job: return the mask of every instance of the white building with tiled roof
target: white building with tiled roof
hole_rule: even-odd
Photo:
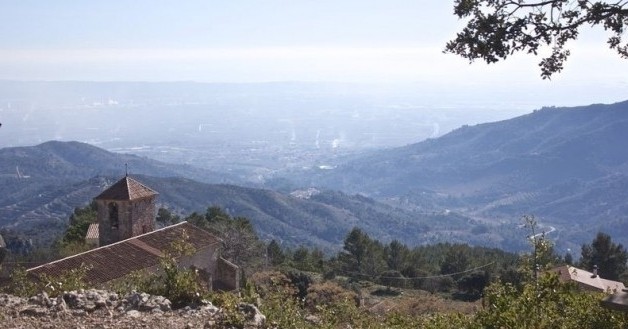
[[[564,265],[551,270],[549,271],[558,274],[560,282],[575,282],[582,290],[597,291],[605,291],[610,292],[621,291],[626,288],[622,282],[604,279],[594,273],[568,265]]]

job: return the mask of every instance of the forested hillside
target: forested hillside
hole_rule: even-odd
[[[587,237],[601,229],[620,233],[628,220],[628,200],[625,196],[628,189],[628,149],[624,146],[628,136],[628,101],[609,105],[595,105],[572,108],[545,108],[523,116],[503,121],[462,127],[442,137],[399,148],[373,152],[366,156],[352,160],[333,170],[309,172],[302,176],[302,183],[356,193],[363,193],[379,200],[388,200],[400,206],[437,209],[453,209],[467,216],[493,224],[514,223],[524,214],[534,214],[545,224],[556,228],[555,235],[561,248],[575,248]],[[614,237],[627,241],[626,234],[618,234]]]
[[[138,179],[160,192],[160,204],[184,216],[194,211],[203,211],[210,205],[221,206],[234,216],[249,217],[264,239],[278,239],[290,245],[304,244],[333,250],[338,248],[343,235],[352,227],[357,225],[384,240],[398,239],[413,245],[442,241],[471,241],[480,242],[481,238],[470,232],[476,223],[455,213],[440,213],[403,210],[366,198],[337,192],[317,190],[310,194],[296,191],[292,195],[266,190],[241,187],[223,184],[219,185],[202,183],[190,178],[196,178],[206,181],[218,181],[224,178],[213,173],[187,166],[173,165],[131,155],[111,153],[87,144],[74,142],[50,142],[32,147],[0,149],[0,168],[5,172],[11,172],[0,177],[0,225],[44,245],[50,242],[66,228],[68,218],[74,208],[82,206],[124,174],[125,164],[130,168],[131,173],[142,172]],[[16,167],[20,168],[20,177],[15,173]],[[456,227],[456,234],[451,233],[451,227]]]

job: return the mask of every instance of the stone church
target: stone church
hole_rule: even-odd
[[[154,231],[155,227],[155,220],[156,208],[155,203],[158,193],[150,188],[127,176],[126,176],[94,198],[97,205],[98,219],[98,224],[92,224],[91,230],[88,230],[89,235],[85,238],[92,239],[98,238],[98,246],[104,246],[119,241],[127,239],[146,233]]]
[[[221,239],[208,232],[189,223],[185,222],[155,230],[156,198],[158,193],[127,175],[94,198],[97,205],[97,223],[90,226],[86,236],[86,242],[95,246],[94,249],[26,270],[33,277],[55,277],[63,275],[68,271],[84,265],[89,267],[85,280],[96,287],[104,287],[109,283],[139,270],[158,271],[161,258],[175,242],[187,236],[187,241],[194,247],[193,255],[180,257],[178,261],[180,266],[198,269],[201,278],[207,282],[209,287],[220,290],[237,290],[239,286],[240,270],[237,266],[220,257]]]

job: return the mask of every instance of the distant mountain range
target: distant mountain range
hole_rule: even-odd
[[[0,227],[17,231],[44,244],[49,243],[65,229],[69,216],[74,208],[84,206],[95,196],[125,174],[125,163],[133,173],[140,172],[144,175],[132,175],[160,193],[159,204],[184,215],[195,211],[203,213],[208,206],[218,205],[234,216],[248,217],[264,239],[276,239],[290,245],[310,245],[333,251],[340,247],[345,235],[355,225],[385,241],[395,239],[415,244],[419,241],[474,241],[471,231],[473,224],[469,219],[454,213],[427,213],[398,209],[368,198],[347,195],[339,192],[311,190],[285,194],[268,190],[240,187],[234,185],[205,183],[226,180],[223,176],[192,167],[169,164],[132,155],[112,153],[87,144],[75,142],[49,142],[31,147],[0,149],[0,169],[3,174],[0,178]],[[447,225],[455,225],[460,233],[452,236]]]
[[[628,246],[628,101],[610,105],[595,105],[573,108],[543,108],[527,115],[504,121],[462,127],[444,136],[399,148],[376,151],[358,156],[333,169],[293,171],[288,175],[271,180],[284,192],[235,186],[237,178],[188,166],[170,164],[131,155],[111,153],[87,144],[72,142],[50,142],[31,147],[0,149],[0,226],[14,229],[46,242],[63,230],[72,209],[85,204],[106,187],[124,174],[124,164],[128,162],[130,173],[158,191],[161,204],[182,214],[203,210],[212,205],[222,206],[231,214],[250,218],[264,239],[277,239],[291,245],[314,245],[327,249],[338,249],[347,231],[357,225],[382,241],[397,239],[412,245],[443,241],[462,242],[519,250],[526,248],[525,233],[518,229],[519,219],[524,214],[534,214],[562,252],[570,248],[577,253],[581,244],[592,240],[598,230],[610,233],[614,239]]]
[[[441,137],[402,147],[375,152],[352,160],[332,170],[305,173],[300,179],[300,183],[353,193],[363,193],[377,199],[401,200],[413,206],[436,205],[451,208],[475,219],[489,223],[514,223],[523,214],[535,214],[544,225],[556,227],[555,236],[563,247],[577,248],[582,242],[590,241],[598,230],[606,231],[625,244],[628,243],[628,151],[628,101],[609,105],[595,105],[571,108],[545,108],[510,120],[462,127]]]

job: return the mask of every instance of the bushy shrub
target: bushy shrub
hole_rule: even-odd
[[[18,267],[12,272],[10,284],[5,289],[5,291],[14,295],[24,297],[29,297],[41,292],[46,292],[50,297],[55,297],[64,291],[69,291],[88,288],[88,284],[85,279],[86,273],[89,271],[90,267],[83,264],[77,268],[66,271],[57,276],[40,275],[39,277],[29,276],[24,268]]]
[[[218,307],[222,308],[221,316],[218,323],[219,327],[232,328],[242,328],[245,322],[245,316],[239,310],[239,306],[241,299],[237,296],[231,293],[227,292],[212,293],[210,298],[212,303]]]
[[[310,285],[313,281],[311,276],[304,272],[298,271],[289,271],[285,274],[290,280],[291,284],[296,288],[296,297],[302,300],[306,297]]]
[[[327,281],[322,283],[314,283],[308,288],[305,300],[305,305],[309,310],[314,310],[316,306],[329,305],[347,301],[352,302],[356,305],[359,305],[359,300],[358,295],[354,292],[343,288],[334,282]]]
[[[208,292],[208,288],[203,286],[197,272],[194,268],[184,268],[178,264],[180,257],[188,256],[192,254],[193,248],[191,244],[187,242],[187,236],[184,234],[180,240],[174,242],[169,251],[165,252],[160,261],[160,266],[157,273],[149,273],[145,271],[137,271],[112,284],[112,288],[118,292],[123,294],[134,290],[167,297],[172,303],[173,307],[179,307],[200,302],[204,294]]]
[[[253,274],[249,277],[249,281],[255,286],[256,291],[263,300],[272,294],[277,293],[289,296],[293,296],[297,294],[297,289],[293,285],[290,279],[284,274],[278,271],[266,271],[262,272],[258,272]]]
[[[30,278],[29,279],[25,268],[20,267],[16,267],[12,272],[10,278],[10,283],[3,290],[8,293],[18,296],[25,297],[29,297],[35,295],[40,289],[37,282]]]
[[[598,294],[580,291],[576,286],[571,284],[561,283],[556,275],[545,274],[539,279],[537,285],[533,282],[526,284],[521,292],[511,285],[497,283],[490,286],[485,290],[484,307],[474,318],[474,328],[598,328],[625,328],[628,323],[625,315],[605,309],[600,306],[600,301],[604,294]]]
[[[55,297],[65,291],[70,291],[89,288],[89,284],[85,281],[86,273],[92,268],[90,266],[83,264],[77,268],[69,270],[58,276],[51,277],[43,275],[39,278],[42,286],[40,290],[45,291],[50,297]]]

